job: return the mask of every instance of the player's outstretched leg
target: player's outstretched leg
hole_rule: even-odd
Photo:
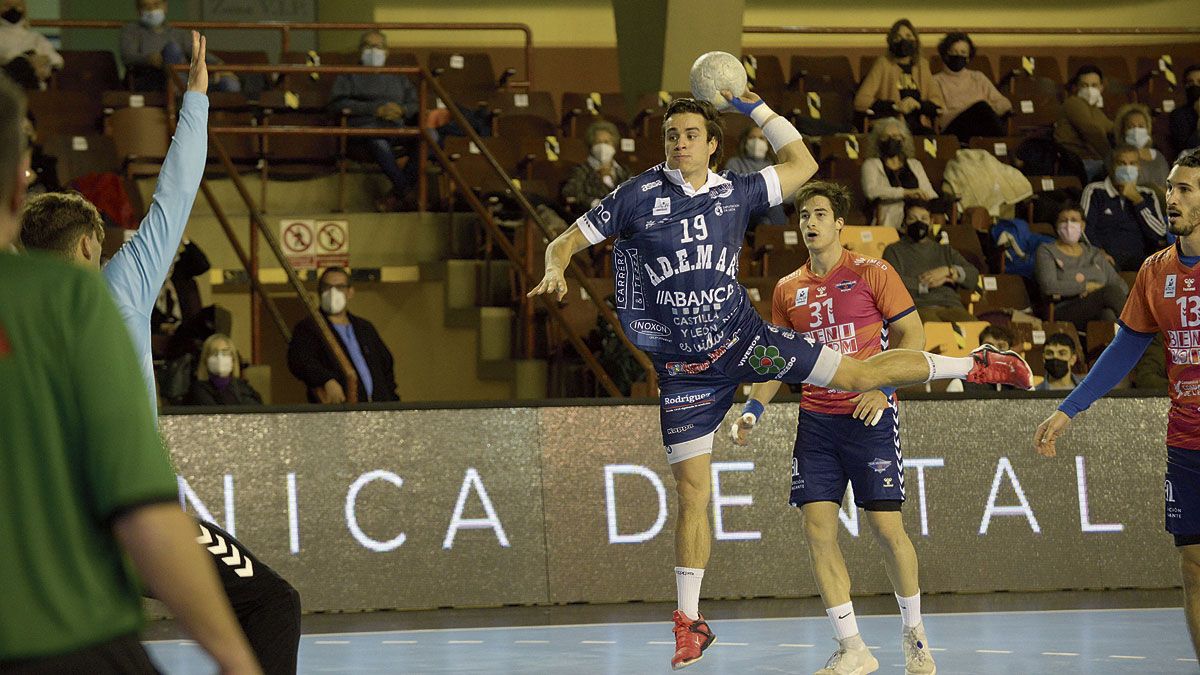
[[[1187,623],[1194,651],[1200,659],[1200,544],[1177,547],[1181,556],[1181,566],[1184,594],[1184,606]]]
[[[804,531],[814,576],[829,618],[833,626],[838,647],[821,670],[816,671],[816,675],[864,675],[878,670],[878,662],[867,647],[859,632],[849,592],[850,582],[846,566],[837,541],[838,503],[831,501],[815,501],[803,504]]]
[[[223,529],[211,523],[198,521],[198,541],[210,554],[235,614],[265,675],[295,675],[297,668],[297,659],[301,626],[301,606],[299,592],[277,573],[251,553],[244,545]]]
[[[711,454],[705,453],[671,464],[679,505],[675,534],[676,564],[675,571],[677,588],[678,608],[673,615],[676,650],[672,658],[672,667],[679,670],[701,659],[704,651],[715,641],[715,636],[698,610],[700,589],[711,546],[708,511],[711,494]]]
[[[935,675],[936,666],[929,648],[921,616],[918,565],[915,550],[904,528],[901,511],[872,511],[868,505],[866,518],[882,550],[887,573],[893,587],[901,613],[902,625],[901,645],[905,661],[905,675]]]

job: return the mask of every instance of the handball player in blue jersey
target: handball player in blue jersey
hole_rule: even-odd
[[[782,380],[857,392],[951,378],[1029,388],[1032,376],[1027,364],[1016,355],[984,347],[967,357],[953,358],[909,350],[890,350],[866,360],[845,359],[836,351],[760,319],[737,279],[738,258],[750,217],[781,203],[817,172],[817,164],[794,126],[769,108],[756,94],[748,91],[737,98],[722,92],[737,110],[750,116],[762,129],[781,162],[750,175],[712,172],[722,156],[723,133],[718,114],[712,104],[687,98],[676,99],[668,106],[663,123],[664,162],[623,183],[548,245],[543,280],[528,295],[551,294],[561,300],[568,288],[563,273],[573,253],[615,237],[613,259],[617,312],[627,337],[650,357],[658,373],[662,439],[676,484],[679,505],[675,528],[675,568],[679,606],[674,615],[676,648],[671,664],[677,669],[698,661],[715,638],[698,610],[701,581],[710,554],[711,536],[708,520],[713,439],[740,383]]]

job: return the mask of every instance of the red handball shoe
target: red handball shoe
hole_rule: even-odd
[[[690,620],[681,610],[676,610],[673,615],[676,644],[676,651],[672,659],[672,668],[676,670],[683,668],[700,660],[705,649],[715,642],[715,636],[701,614],[696,621]]]
[[[974,364],[967,377],[967,381],[974,383],[1008,385],[1024,390],[1032,390],[1032,372],[1026,361],[1014,351],[1001,351],[989,344],[984,344],[971,352]]]

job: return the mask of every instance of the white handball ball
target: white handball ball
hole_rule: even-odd
[[[720,111],[732,107],[721,94],[721,90],[728,90],[738,97],[745,92],[747,87],[747,72],[739,59],[730,53],[719,51],[712,51],[699,56],[692,65],[690,73],[690,84],[691,92],[696,98],[710,102]]]

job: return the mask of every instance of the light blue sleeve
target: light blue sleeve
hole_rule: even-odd
[[[203,93],[185,92],[176,130],[160,172],[151,204],[135,235],[120,248],[103,270],[105,280],[131,335],[153,399],[154,387],[150,350],[150,318],[153,307],[181,241],[203,174],[207,157],[207,139],[208,97]]]

